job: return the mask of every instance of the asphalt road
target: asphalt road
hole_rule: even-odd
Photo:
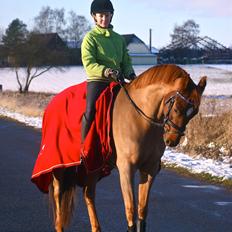
[[[15,122],[0,119],[0,155],[1,159],[0,166],[0,232],[45,232],[54,231],[52,225],[52,216],[49,211],[47,195],[42,194],[30,181],[30,177],[39,148],[41,135],[39,131]],[[152,188],[149,206],[149,214],[147,223],[147,232],[232,232],[232,193],[220,187],[208,184],[192,179],[185,178],[167,170],[162,170],[158,176]],[[97,187],[97,194],[96,203],[103,232],[126,232],[126,224],[117,171],[113,171],[112,175],[100,181]],[[67,232],[89,232],[90,228],[86,209],[81,194],[79,190],[77,203],[77,207],[75,211],[73,220]]]

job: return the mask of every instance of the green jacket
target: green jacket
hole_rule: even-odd
[[[85,69],[88,77],[86,81],[103,81],[108,82],[112,80],[104,76],[104,72],[106,68],[115,69],[119,71],[127,77],[134,72],[129,55],[127,50],[126,45],[124,38],[120,35],[113,31],[113,27],[107,29],[97,26],[86,34],[83,40],[81,48],[82,60]]]

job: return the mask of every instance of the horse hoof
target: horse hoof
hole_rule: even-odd
[[[136,232],[136,225],[134,225],[130,227],[128,226],[127,232]]]
[[[145,232],[146,230],[146,224],[145,220],[138,220],[137,223],[137,232]]]

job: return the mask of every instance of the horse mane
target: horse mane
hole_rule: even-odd
[[[173,83],[176,79],[180,78],[184,78],[186,79],[188,84],[190,84],[189,82],[191,79],[188,73],[180,67],[176,65],[172,64],[164,64],[166,65],[162,65],[154,66],[145,71],[141,74],[131,83],[131,87],[136,88],[142,88],[155,83]]]

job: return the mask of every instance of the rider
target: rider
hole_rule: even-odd
[[[83,65],[87,74],[87,86],[86,109],[82,119],[82,131],[81,136],[83,142],[89,130],[95,115],[95,102],[103,90],[113,81],[124,81],[124,77],[129,80],[132,80],[136,77],[131,63],[131,60],[128,54],[125,41],[123,37],[117,33],[113,31],[113,26],[110,24],[113,16],[114,10],[113,6],[110,0],[93,0],[90,11],[96,25],[91,31],[86,34],[83,40],[81,48],[82,58]]]

